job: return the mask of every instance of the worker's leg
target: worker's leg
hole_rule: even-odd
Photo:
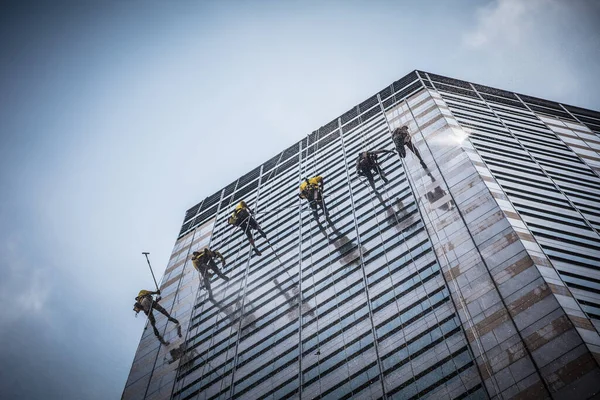
[[[398,137],[393,137],[393,140],[397,151],[400,158],[405,158],[406,156],[406,152],[404,144],[402,138]]]
[[[209,263],[209,268],[210,268],[222,279],[226,281],[229,281],[229,278],[222,273],[213,260],[212,259]]]
[[[208,271],[205,271],[204,275],[203,273],[203,280],[204,286],[208,293],[209,299],[213,299],[214,298],[213,296],[212,289],[210,283]]]
[[[318,207],[320,207],[323,211],[327,219],[328,216],[322,199],[322,194],[320,190],[318,189],[313,189],[312,193],[311,194],[311,207],[316,220],[318,221],[319,218],[318,213]]]
[[[378,163],[375,167],[376,174],[377,172],[386,185],[389,181],[386,176],[379,164]]]
[[[250,217],[249,224],[250,222],[250,227],[255,230],[258,231],[261,236],[266,239],[267,237],[263,230],[260,227],[254,218]]]
[[[415,155],[419,160],[420,163],[423,168],[423,169],[428,170],[427,166],[424,162],[417,148],[412,142],[407,142],[406,145]]]
[[[313,214],[313,216],[317,222],[319,219],[319,217],[317,209],[317,205],[315,201],[311,199],[309,201],[309,205],[312,210]]]
[[[240,225],[241,230],[242,228],[246,235],[248,240],[253,248],[254,252],[258,255],[259,255],[260,257],[261,253],[256,246],[251,232],[250,225],[248,221]]]
[[[176,319],[170,316],[170,315],[159,303],[155,302],[153,304],[153,308],[167,317],[169,321],[179,324],[179,321]]]
[[[161,338],[161,336],[158,330],[155,325],[156,321],[155,318],[152,313],[152,310],[147,314],[148,318],[148,319],[153,329],[155,336]]]
[[[151,309],[148,314],[147,313],[148,319],[153,329],[153,331],[155,335],[158,339],[160,343],[164,345],[168,345],[169,343],[164,340],[164,339],[159,332],[155,324],[156,322],[155,318],[153,314]]]
[[[321,190],[317,190],[316,193],[317,191],[316,199],[318,203],[322,209],[327,219],[328,217],[329,219],[329,215],[324,199],[323,194]]]
[[[376,189],[373,175],[370,169],[365,168],[363,171],[363,174],[367,179],[369,183],[374,190]]]
[[[239,226],[247,237],[248,240],[254,248],[254,240],[251,231],[250,227],[247,221],[245,222]]]

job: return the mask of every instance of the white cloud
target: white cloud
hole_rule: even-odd
[[[557,0],[496,0],[491,3],[482,7],[477,10],[476,25],[474,28],[463,35],[463,44],[472,48],[484,48],[488,46],[495,46],[506,44],[513,46],[518,46],[535,28],[535,21],[540,14],[549,9],[554,9],[557,5]]]
[[[585,85],[593,78],[592,63],[584,60],[597,62],[597,56],[589,52],[597,39],[597,29],[591,27],[590,22],[598,12],[590,3],[582,1],[571,2],[564,0],[493,0],[474,11],[474,22],[469,26],[463,27],[461,57],[477,68],[470,68],[468,80],[553,100],[559,100],[567,103],[584,105]]]
[[[0,264],[2,268],[3,277],[0,283],[0,304],[8,305],[0,315],[0,333],[10,324],[23,317],[42,319],[46,319],[45,307],[49,298],[52,285],[48,268],[42,265],[37,265],[26,259],[27,248],[22,243],[21,239],[13,235],[4,242],[0,254]]]

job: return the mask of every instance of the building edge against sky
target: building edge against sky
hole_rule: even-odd
[[[144,330],[122,398],[312,398],[316,397],[405,398],[428,396],[451,398],[482,397],[588,397],[599,392],[600,320],[600,214],[597,210],[600,191],[600,113],[415,70],[187,211],[161,285],[163,306],[181,321],[185,337],[178,340],[175,327],[158,314],[157,325],[171,345],[162,347],[149,328]],[[401,164],[397,154],[382,161],[391,183],[377,193],[359,181],[353,167],[358,151],[393,148],[389,130],[407,124],[430,175],[410,152]],[[209,245],[225,254],[230,282],[212,281],[216,299],[209,300],[189,259],[191,252]],[[241,199],[251,204],[273,247],[259,241],[264,256],[252,257],[245,239],[224,221]],[[323,175],[333,222],[320,228],[297,197],[297,187],[303,176]]]

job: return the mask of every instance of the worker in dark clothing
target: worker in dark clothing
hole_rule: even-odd
[[[410,134],[407,126],[403,126],[395,129],[392,133],[392,139],[396,147],[397,152],[403,160],[406,156],[406,151],[405,147],[411,150],[416,157],[418,158],[421,165],[424,169],[428,171],[427,165],[424,162],[416,146],[412,143]]]
[[[356,163],[357,174],[360,176],[365,176],[369,182],[371,186],[375,189],[375,185],[373,173],[378,174],[383,181],[387,184],[388,180],[385,175],[379,164],[378,159],[378,154],[385,153],[390,153],[394,151],[382,150],[376,150],[372,151],[363,152],[359,153]]]
[[[309,205],[313,211],[314,218],[318,221],[319,220],[318,209],[318,205],[322,209],[327,219],[329,217],[327,209],[326,209],[323,197],[324,181],[321,176],[317,176],[309,179],[304,177],[304,181],[300,184],[299,189],[299,197],[302,199],[306,199],[309,203]]]
[[[160,343],[164,345],[169,345],[160,334],[155,325],[156,321],[152,311],[154,309],[166,316],[168,320],[176,324],[179,337],[182,337],[181,328],[178,320],[170,316],[170,315],[158,302],[161,298],[153,299],[154,294],[160,295],[160,290],[154,292],[145,290],[141,290],[136,298],[135,297],[136,302],[134,305],[134,311],[138,313],[143,310],[153,328],[155,336],[159,339]]]
[[[199,252],[197,251],[193,252],[192,261],[194,268],[199,272],[203,279],[204,285],[209,295],[209,298],[213,298],[213,294],[211,289],[210,280],[211,275],[208,271],[211,270],[221,278],[226,281],[230,279],[221,272],[218,268],[215,261],[216,257],[220,258],[223,268],[226,264],[224,257],[217,251],[213,251],[208,248],[206,248]]]
[[[246,235],[249,241],[252,246],[254,251],[258,256],[263,255],[256,246],[253,238],[251,230],[253,229],[259,232],[259,233],[263,238],[267,239],[266,235],[252,216],[253,212],[248,207],[244,201],[241,201],[236,207],[230,218],[229,216],[228,223],[230,224],[239,227]]]

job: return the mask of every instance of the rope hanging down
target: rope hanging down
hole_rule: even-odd
[[[433,308],[434,305],[431,300],[428,290],[424,288],[425,284],[420,273],[416,272],[420,282],[420,287],[423,287],[427,301],[435,320],[436,326],[440,331],[442,335],[442,340],[446,345],[448,354],[452,354],[443,329],[440,324],[436,309]],[[402,235],[402,245],[406,248],[411,261],[411,265],[415,266],[416,264],[410,247],[407,242],[406,235]],[[414,187],[411,183],[411,177],[409,168],[404,163],[401,158],[400,162],[409,182],[409,186]],[[413,368],[410,351],[406,353],[412,370]],[[391,128],[386,116],[384,114],[388,128],[389,133],[391,134]],[[413,375],[412,381],[415,382],[415,374],[413,369],[412,377]],[[413,191],[416,200],[418,197],[418,192]],[[408,344],[406,336],[404,338],[404,342]],[[387,256],[387,251],[383,253]],[[415,203],[419,203],[417,199]],[[453,359],[453,363],[455,363],[454,358]],[[372,200],[370,204],[373,204]],[[404,334],[404,328],[403,331],[403,336]]]
[[[313,242],[313,223],[317,224],[317,226],[321,226],[319,222],[314,220],[314,218],[310,217],[309,226],[309,236],[310,244],[309,248],[312,279],[313,293],[315,301],[315,309],[314,307],[316,329],[317,349],[317,353],[315,353],[318,359],[317,364],[320,365],[320,338],[319,313],[317,299],[314,267],[313,252],[314,245]],[[326,226],[325,233],[327,242],[328,262],[328,269],[325,275],[327,278],[331,279],[331,270],[333,267],[331,260],[331,243],[329,239],[329,234]],[[299,290],[299,300],[301,303],[304,301],[301,290]],[[319,388],[321,392],[321,381],[319,378]],[[300,322],[303,314],[300,311]],[[337,299],[337,293],[334,286],[335,295]],[[344,340],[344,355],[346,348]],[[335,233],[332,227],[332,233]]]
[[[202,374],[204,377],[206,365],[210,368],[211,373],[215,373],[219,378],[223,378],[215,369],[208,360],[208,357],[204,360],[198,354],[197,358],[201,361]],[[230,241],[231,237],[235,231],[235,229],[232,229],[225,243],[227,244],[226,250],[223,252],[227,253],[230,248]],[[214,329],[210,336],[208,348],[209,351],[212,346],[215,334]],[[232,206],[234,194],[233,196],[233,192],[230,196],[227,208],[227,210]],[[211,234],[208,247],[210,248],[216,238]],[[203,280],[199,279],[197,292],[200,293],[200,287],[203,287]],[[188,338],[191,332],[189,329],[186,333],[185,343],[187,344]],[[199,329],[200,329],[200,325],[197,325],[195,334],[197,334]],[[188,254],[185,258],[189,257],[191,246],[188,250]],[[201,313],[204,312],[204,307],[202,307]],[[196,302],[199,296],[200,295],[196,295]],[[235,265],[235,259],[232,265]],[[227,281],[226,283],[227,287],[229,284]],[[217,325],[219,321],[217,316]],[[196,313],[192,313],[197,315],[201,315]],[[196,317],[192,315],[192,319]],[[237,186],[236,182],[236,187],[234,187],[234,191]],[[223,243],[222,240],[219,245]],[[207,357],[208,355],[208,350],[207,352]],[[178,365],[178,370],[180,367]],[[239,246],[238,249],[239,252]]]
[[[383,248],[383,254],[387,265],[389,265],[389,261],[386,248],[384,239],[381,230],[380,223],[378,215],[373,197],[370,198],[371,210],[375,218],[376,222],[380,240]],[[406,235],[402,235],[402,238],[400,242],[402,246],[406,247],[411,258],[411,263],[414,267],[414,259],[411,252],[406,240]],[[414,381],[415,372],[411,360],[411,353],[407,350],[407,355],[412,373],[413,379]],[[402,329],[402,332],[404,343],[408,344],[404,329]],[[389,201],[389,194],[387,191],[387,185],[384,185],[388,199]],[[395,212],[394,211],[394,215],[398,224],[400,223]],[[390,279],[393,285],[393,279],[390,275]],[[370,189],[370,186],[365,183],[366,187]],[[399,315],[400,313],[400,309],[397,309]],[[423,284],[421,280],[421,285]],[[385,203],[383,206],[385,207]],[[364,135],[364,129],[363,132]]]
[[[489,364],[484,353],[480,338],[475,329],[474,323],[469,311],[459,290],[456,280],[453,275],[451,270],[449,269],[450,276],[457,294],[461,303],[461,306],[464,311],[467,318],[467,322],[473,334],[481,355],[485,362],[484,362],[487,372],[490,377],[494,377],[488,366]],[[417,186],[413,177],[408,168],[403,164],[409,184],[416,189],[412,191],[417,195],[418,193],[416,190]],[[434,227],[432,219],[427,212],[421,214],[427,219],[429,226]],[[417,203],[421,203],[422,206],[426,211],[427,207],[422,198],[415,196],[417,200]],[[412,118],[416,121],[415,117],[405,98],[405,103],[408,110],[411,114]],[[433,234],[436,236],[438,243],[442,243],[436,229],[433,229]],[[447,265],[451,265],[445,252],[441,253]],[[498,391],[498,384],[495,377],[491,380]],[[442,277],[447,288],[449,286],[442,271]],[[418,131],[422,134],[421,129],[416,122]],[[422,185],[423,192],[425,192],[425,181]],[[389,122],[386,117],[386,121],[391,134]],[[453,357],[453,361],[455,364],[455,360]],[[418,204],[417,207],[419,209]]]
[[[404,170],[406,176],[410,187],[416,189],[412,191],[417,203],[417,207],[419,210],[419,204],[425,205],[423,201],[419,196],[416,190],[418,187],[422,187],[424,194],[425,190],[425,182],[421,182],[421,185],[418,185],[407,165],[406,166],[402,158],[400,160],[400,164]],[[450,354],[450,347],[446,340],[444,329],[440,325],[438,316],[430,297],[429,292],[425,289],[425,296],[433,314],[435,319],[437,328],[441,331],[442,339],[446,344],[447,349]],[[314,292],[316,289],[315,274],[313,269],[313,229],[312,218],[309,225],[310,239],[310,257],[313,287]],[[369,146],[370,140],[368,140],[364,125],[362,121],[362,117],[359,114],[359,122],[361,126],[361,139],[363,152],[368,151],[367,149]],[[383,246],[383,238],[381,232],[379,217],[373,198],[371,197],[370,201],[372,211],[374,215],[379,233],[380,238]],[[318,157],[317,150],[318,138],[312,145],[313,168],[316,174],[318,163],[317,157]],[[411,265],[416,265],[412,252],[407,242],[406,235],[403,235],[401,241],[401,245],[406,248],[411,261]],[[278,261],[280,267],[284,268],[284,265],[277,252],[269,239],[267,239],[265,234],[265,240]],[[267,210],[255,213],[258,215],[267,215],[273,213],[277,213],[294,208],[295,207],[286,207],[273,210]],[[249,219],[252,218],[249,211],[248,215],[243,219],[241,224],[245,224],[245,228],[243,232],[246,236],[250,227]],[[316,316],[317,342],[317,348],[320,348],[319,331],[319,324],[318,305],[315,309]],[[154,282],[158,292],[158,286],[148,258],[148,253],[143,253],[146,257]],[[236,265],[243,246],[239,246],[237,250],[233,265]],[[229,249],[231,245],[230,239],[237,229],[233,229],[226,240],[227,244],[227,249]],[[391,199],[387,185],[384,185],[387,199],[384,202],[383,206],[386,207],[386,203]],[[390,123],[384,111],[384,115],[389,133],[392,133]],[[363,178],[359,174],[358,178],[365,186],[370,187]],[[427,219],[431,226],[431,219],[426,210],[423,214]],[[428,280],[424,281],[420,274],[417,274],[423,287]],[[208,359],[204,362],[199,355],[198,357],[204,364],[212,368]],[[269,193],[266,204],[270,204],[270,199],[273,191],[269,191]],[[330,260],[331,254],[330,244],[328,242],[327,247]],[[384,245],[384,257],[388,263],[387,252]],[[275,167],[265,181],[268,181],[276,169]],[[328,274],[330,273],[332,266],[331,261],[329,261],[329,269]],[[284,270],[290,279],[292,276],[285,268]],[[302,301],[302,294],[300,290],[299,297],[300,301]],[[230,207],[233,200],[233,194],[230,199]],[[309,149],[307,146],[307,158],[311,157],[308,154]],[[394,212],[397,222],[400,223],[395,212]],[[446,255],[444,253],[443,255],[448,263],[449,263]],[[411,355],[409,351],[408,356],[409,362]],[[308,170],[308,162],[304,170]],[[248,254],[249,258],[252,254],[252,250]],[[300,312],[300,320],[302,317],[302,312]],[[386,154],[391,157],[391,152]],[[316,301],[316,293],[315,291],[314,296]],[[472,322],[469,317],[469,323],[473,323]],[[210,342],[213,340],[212,334]],[[387,156],[384,160],[388,160]],[[314,221],[318,224],[320,222]],[[413,374],[413,380],[415,379]],[[374,191],[377,192],[376,188]]]

